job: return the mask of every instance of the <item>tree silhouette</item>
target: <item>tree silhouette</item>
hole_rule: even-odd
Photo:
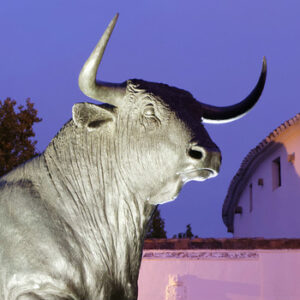
[[[186,230],[183,234],[183,232],[173,235],[173,238],[179,238],[177,239],[184,238],[198,238],[198,236],[193,234],[192,231],[191,224],[189,224],[186,226]]]
[[[31,139],[36,135],[33,131],[33,124],[42,120],[37,117],[37,111],[34,107],[34,105],[28,98],[26,101],[26,107],[19,105],[15,111],[16,101],[8,98],[2,102],[0,99],[0,176],[4,175],[18,165],[37,155],[37,152],[35,146],[37,142]]]
[[[159,209],[157,208],[154,213],[151,220],[149,225],[147,235],[146,233],[146,238],[166,238],[166,232],[164,228],[165,222],[164,223],[164,219],[161,218]]]

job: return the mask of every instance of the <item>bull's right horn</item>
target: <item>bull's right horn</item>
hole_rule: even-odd
[[[223,123],[230,122],[236,120],[240,118],[250,111],[259,99],[264,87],[265,83],[267,70],[267,66],[265,57],[264,56],[261,73],[258,81],[256,85],[252,91],[245,99],[238,103],[230,106],[222,107],[218,107],[206,104],[201,103],[203,111],[203,119],[202,117],[204,123]]]
[[[121,100],[125,94],[125,86],[121,84],[104,82],[96,80],[96,76],[98,68],[102,58],[107,44],[117,21],[119,14],[116,14],[106,29],[98,43],[93,51],[85,63],[81,70],[78,81],[80,90],[87,96],[96,100],[107,103],[117,106],[120,104]]]

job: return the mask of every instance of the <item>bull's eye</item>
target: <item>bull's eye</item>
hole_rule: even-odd
[[[151,117],[155,116],[155,112],[154,108],[152,104],[148,104],[144,109],[143,113],[145,117]]]

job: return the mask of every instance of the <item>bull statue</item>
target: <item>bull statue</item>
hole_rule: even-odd
[[[130,300],[137,299],[137,283],[143,248],[143,243],[149,221],[157,205],[174,200],[185,183],[192,180],[203,181],[218,174],[221,161],[220,151],[204,128],[202,123],[223,123],[239,118],[252,108],[262,93],[266,76],[266,63],[264,59],[259,81],[249,96],[239,103],[228,107],[216,107],[196,101],[189,92],[163,84],[134,79],[119,84],[96,81],[96,72],[117,19],[116,14],[82,69],[79,78],[79,85],[84,94],[107,104],[76,103],[73,107],[71,120],[65,124],[41,155],[20,166],[1,178],[0,187],[0,300]]]

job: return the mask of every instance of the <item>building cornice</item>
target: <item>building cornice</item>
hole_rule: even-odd
[[[144,242],[144,251],[153,250],[161,250],[166,251],[173,257],[185,257],[185,253],[181,252],[186,250],[191,251],[192,254],[194,250],[247,250],[266,249],[264,250],[273,249],[300,249],[300,239],[288,239],[284,238],[278,239],[250,238],[200,238],[190,239],[184,238],[186,239],[146,239]],[[164,256],[168,256],[168,254],[163,254]],[[180,251],[178,252],[173,252],[171,251]]]

